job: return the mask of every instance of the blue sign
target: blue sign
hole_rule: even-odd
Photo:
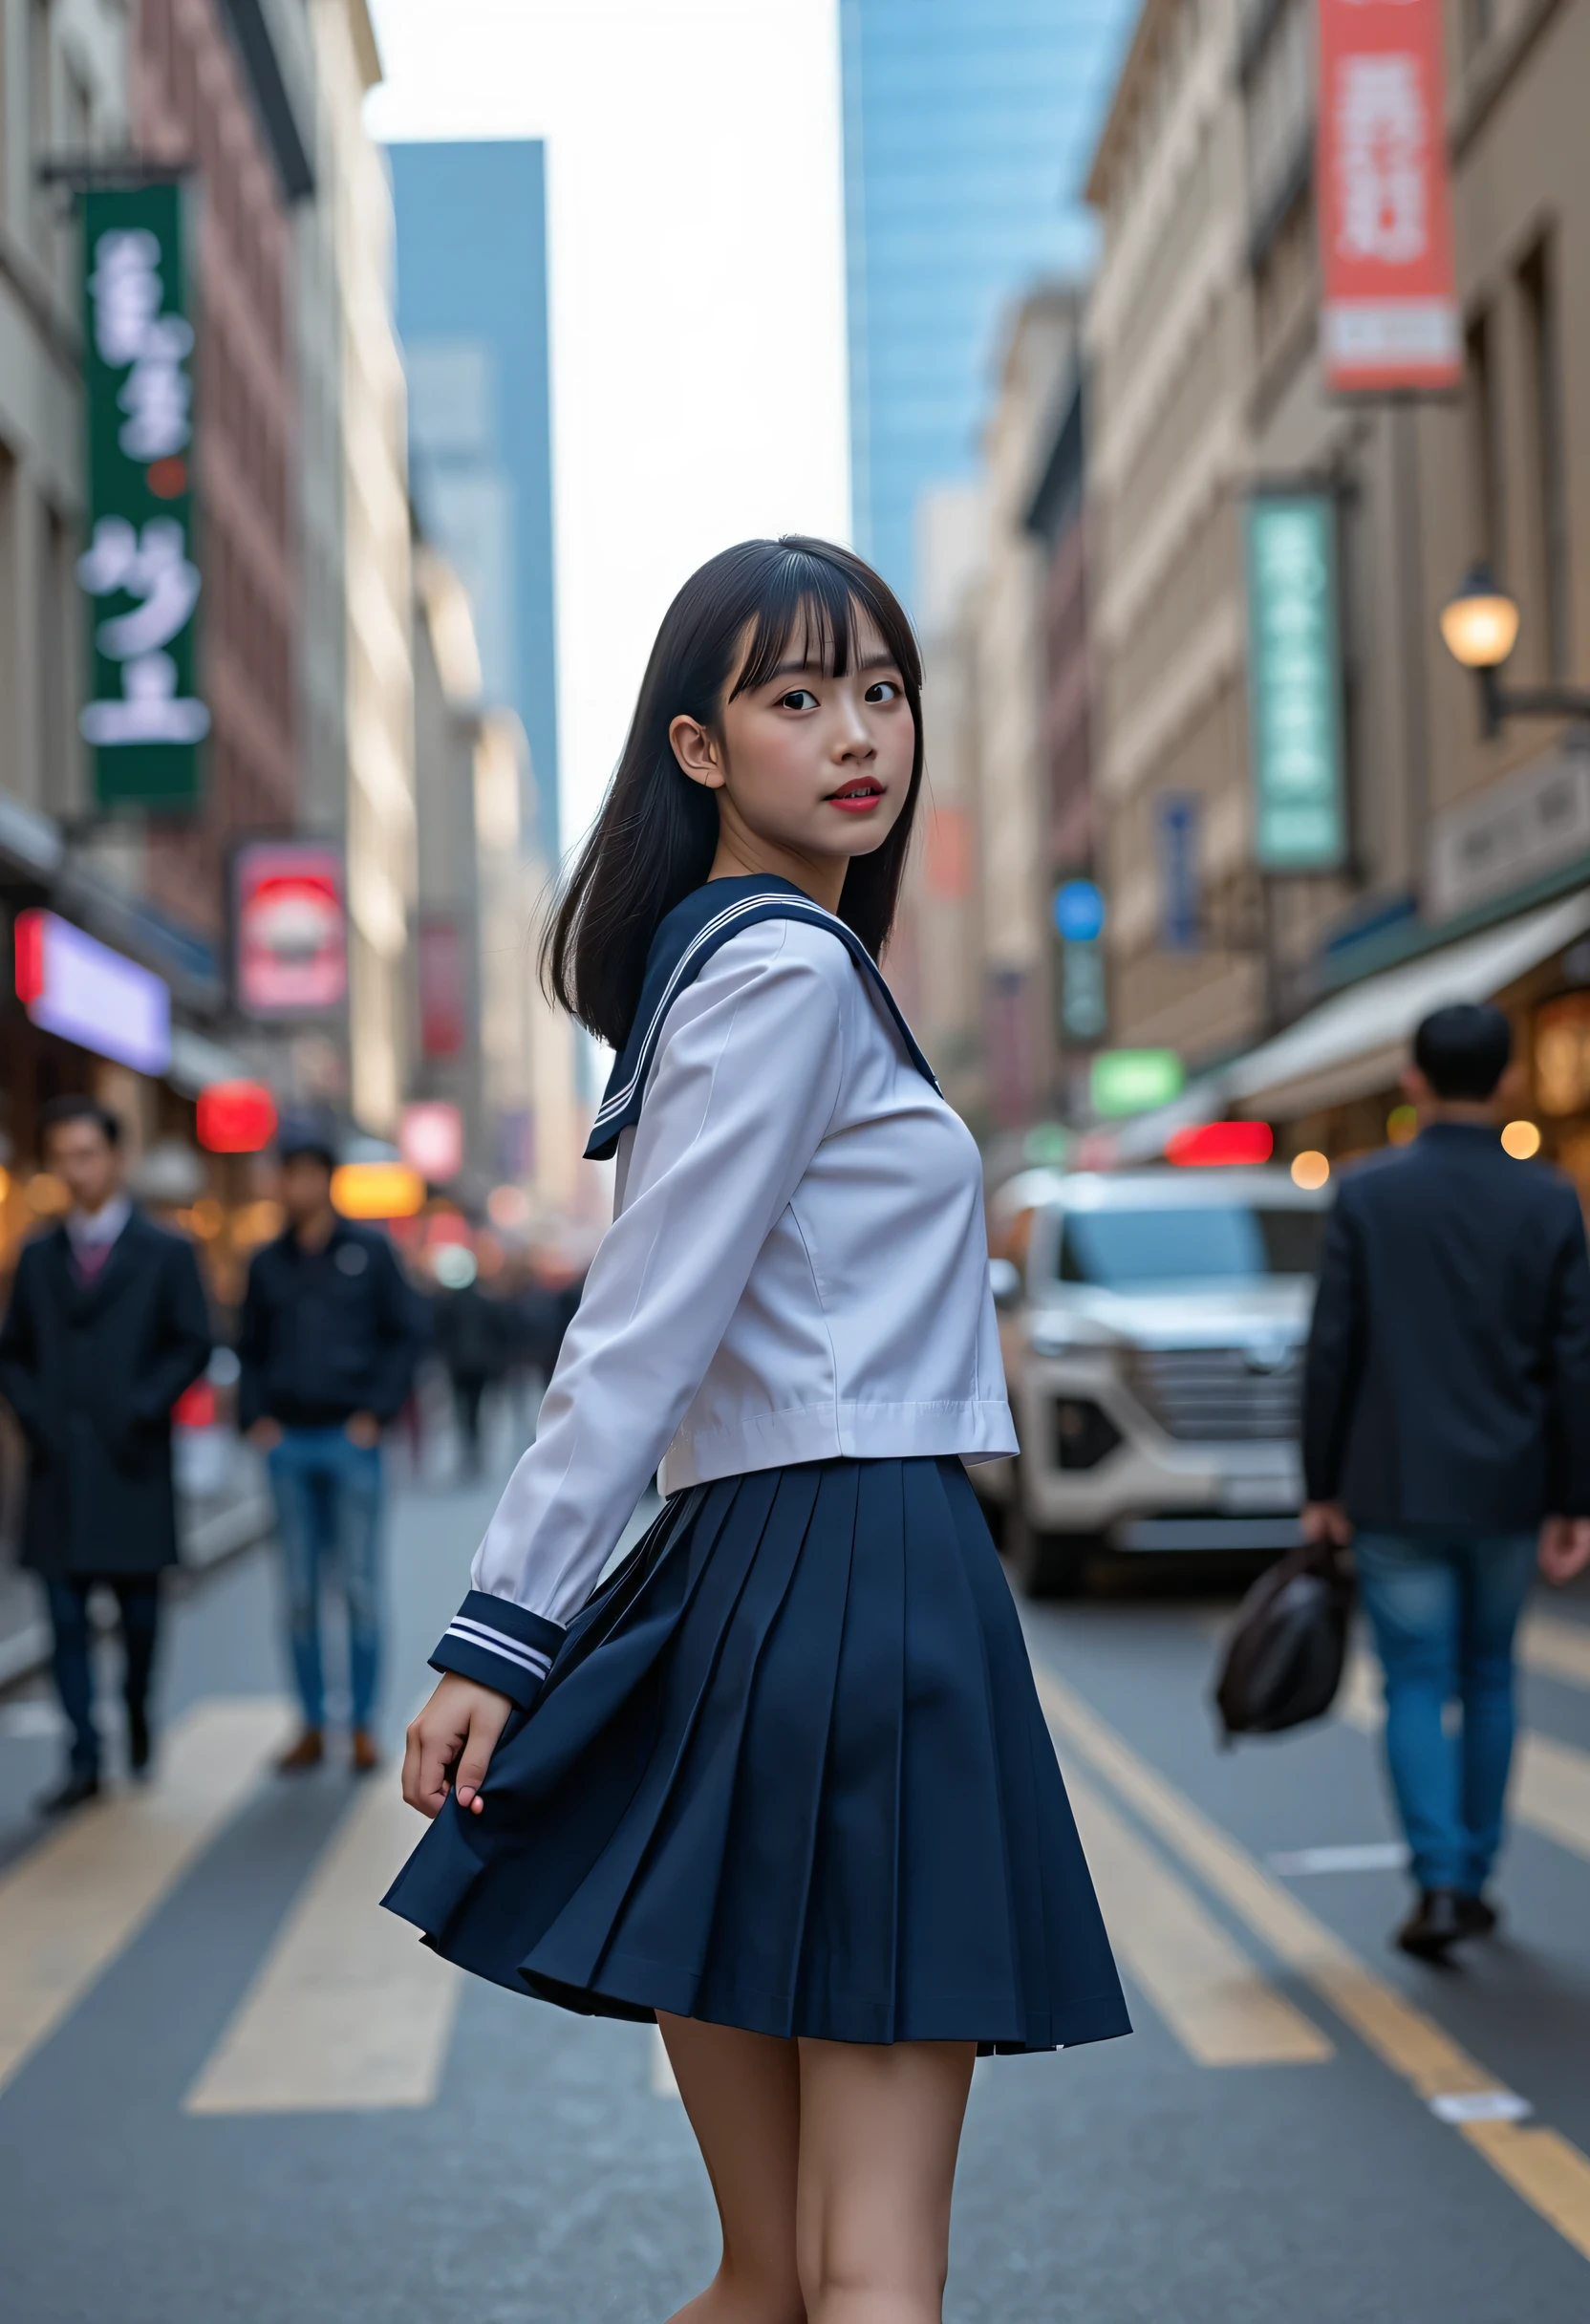
[[[1105,924],[1106,907],[1104,896],[1096,884],[1088,880],[1075,879],[1063,884],[1054,897],[1053,915],[1058,934],[1068,942],[1091,942],[1099,936]]]
[[[1200,801],[1194,796],[1163,795],[1157,802],[1158,852],[1161,880],[1159,944],[1162,952],[1190,955],[1200,947],[1198,848]]]

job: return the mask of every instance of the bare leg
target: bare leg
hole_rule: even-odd
[[[671,2324],[806,2324],[796,2262],[796,2193],[800,2141],[801,2069],[796,2043],[658,2012],[658,2023],[690,2121],[705,2162],[720,2219],[724,2257],[712,2286],[677,2313]]]
[[[976,2052],[973,2043],[913,2042],[884,2047],[802,2039],[797,2236],[800,2279],[809,2324],[941,2324],[955,2167]]]

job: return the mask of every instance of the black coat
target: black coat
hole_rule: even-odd
[[[23,1248],[0,1340],[0,1389],[20,1422],[30,1450],[22,1561],[49,1578],[147,1575],[177,1560],[170,1409],[206,1366],[212,1343],[206,1303],[192,1246],[134,1211],[91,1285],[76,1277],[64,1226],[44,1234]]]
[[[1555,1171],[1508,1158],[1492,1129],[1442,1123],[1427,1129],[1409,1149],[1372,1160],[1344,1177],[1328,1227],[1305,1369],[1303,1448],[1308,1497],[1343,1502],[1357,1525],[1381,1530],[1441,1528],[1470,1537],[1531,1531],[1546,1514],[1590,1515],[1590,1263],[1576,1189]]]
[[[239,1424],[245,1430],[265,1415],[291,1427],[336,1427],[362,1410],[386,1423],[395,1417],[407,1396],[428,1334],[423,1303],[408,1286],[385,1234],[339,1218],[322,1251],[304,1251],[290,1229],[257,1253],[250,1265],[237,1349],[240,1360]]]

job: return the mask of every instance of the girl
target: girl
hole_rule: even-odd
[[[441,1953],[479,1974],[581,2012],[658,2022],[711,2180],[723,2229],[720,2270],[675,2324],[929,2324],[941,2316],[953,2174],[974,2057],[1104,2039],[1129,2025],[1003,1577],[961,1463],[1015,1451],[989,1291],[977,1147],[940,1094],[875,965],[893,915],[921,776],[920,662],[906,616],[880,578],[844,549],[791,535],[728,549],[686,583],[663,621],[614,783],[548,936],[551,992],[619,1054],[588,1152],[617,1155],[615,1213],[547,1394],[537,1440],[510,1479],[434,1666],[445,1675],[408,1732],[404,1797],[435,1821],[386,1900]],[[665,1509],[631,1557],[590,1593],[658,1460]]]

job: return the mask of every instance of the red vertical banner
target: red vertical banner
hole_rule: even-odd
[[[1447,150],[1441,0],[1320,0],[1318,212],[1322,290],[1321,350],[1327,386],[1338,393],[1446,388],[1461,379],[1462,349],[1454,285],[1450,181]]]

